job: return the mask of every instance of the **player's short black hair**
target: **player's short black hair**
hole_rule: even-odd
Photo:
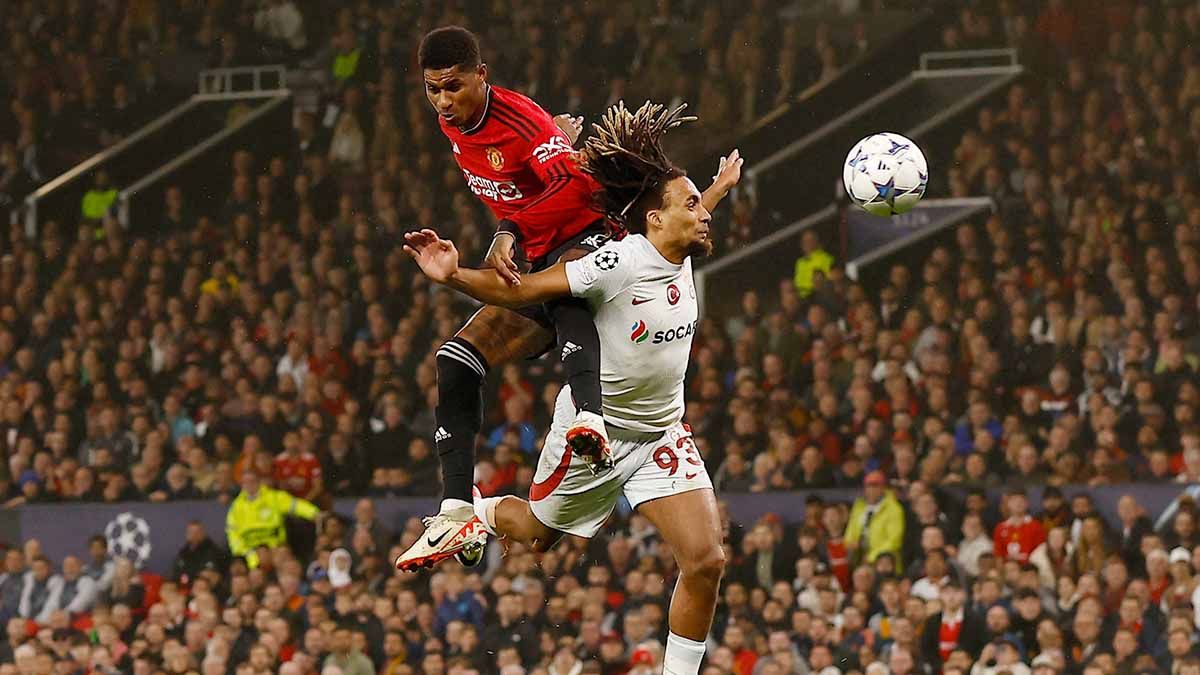
[[[480,50],[478,40],[472,32],[460,26],[444,26],[431,31],[425,35],[420,44],[418,54],[419,66],[423,69],[443,69],[457,66],[464,69],[473,69],[481,63]]]

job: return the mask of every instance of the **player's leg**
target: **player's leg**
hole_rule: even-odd
[[[704,643],[711,627],[720,585],[726,562],[716,501],[713,490],[706,487],[643,502],[637,508],[658,530],[663,540],[671,547],[679,572],[669,611],[669,635],[664,661],[664,675],[693,675],[698,673],[704,653]]]
[[[489,369],[540,352],[551,339],[551,335],[535,321],[511,310],[486,305],[472,316],[457,334],[438,349],[436,356],[439,400],[435,413],[437,426],[435,442],[441,465],[443,484],[443,500],[456,500],[461,503],[453,506],[470,505],[473,479],[475,442],[482,423],[482,385]]]
[[[511,495],[478,499],[475,504],[475,512],[491,534],[500,537],[504,537],[529,546],[534,552],[541,553],[550,549],[560,540],[564,533],[549,527],[536,518],[529,502]]]
[[[554,419],[538,458],[538,463],[530,489],[529,501],[510,496],[479,498],[475,500],[476,516],[491,534],[511,538],[530,546],[539,553],[548,550],[566,533],[590,539],[611,515],[628,477],[638,468],[634,462],[628,462],[598,474],[592,471],[587,463],[578,457],[565,439],[576,414],[569,385],[563,388],[555,402]],[[618,455],[634,448],[634,444],[616,443],[613,448]]]
[[[397,567],[408,570],[430,565],[457,553],[481,539],[485,533],[474,518],[472,491],[476,440],[482,424],[482,386],[489,368],[538,353],[552,340],[550,333],[535,321],[510,310],[486,305],[476,313],[453,338],[442,345],[436,353],[438,384],[435,442],[440,462],[443,486],[443,497],[438,514],[426,520],[426,533],[396,561]]]
[[[607,469],[611,464],[611,453],[603,420],[602,399],[600,380],[600,340],[591,309],[586,300],[568,297],[545,303],[546,312],[553,326],[567,382],[571,387],[577,416],[566,438],[576,453],[591,462],[597,470]],[[584,231],[561,252],[552,252],[547,261],[564,262],[580,258],[595,250],[607,240],[602,228],[598,226]]]

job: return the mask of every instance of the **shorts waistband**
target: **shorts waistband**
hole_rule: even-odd
[[[606,430],[611,440],[619,440],[628,442],[643,443],[649,443],[665,437],[666,431],[640,432],[612,426],[606,424]]]

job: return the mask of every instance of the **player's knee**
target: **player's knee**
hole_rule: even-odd
[[[688,560],[679,561],[681,571],[685,574],[717,584],[724,574],[727,564],[727,560],[724,548],[718,545],[714,545],[701,550],[689,556]]]
[[[486,377],[488,363],[481,353],[468,341],[460,337],[454,337],[441,345],[437,350],[435,360],[440,391],[446,391],[465,386],[478,387],[480,382]]]

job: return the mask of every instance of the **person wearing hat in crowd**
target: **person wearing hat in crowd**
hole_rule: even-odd
[[[899,567],[900,554],[904,539],[905,523],[904,509],[891,491],[887,489],[885,475],[879,471],[872,471],[863,478],[864,496],[856,499],[851,509],[845,536],[846,546],[856,564],[862,562],[873,564],[881,554],[890,554]]]
[[[352,583],[352,557],[349,551],[344,548],[338,548],[331,552],[329,559],[329,566],[326,571],[331,585],[336,590],[346,587]]]

